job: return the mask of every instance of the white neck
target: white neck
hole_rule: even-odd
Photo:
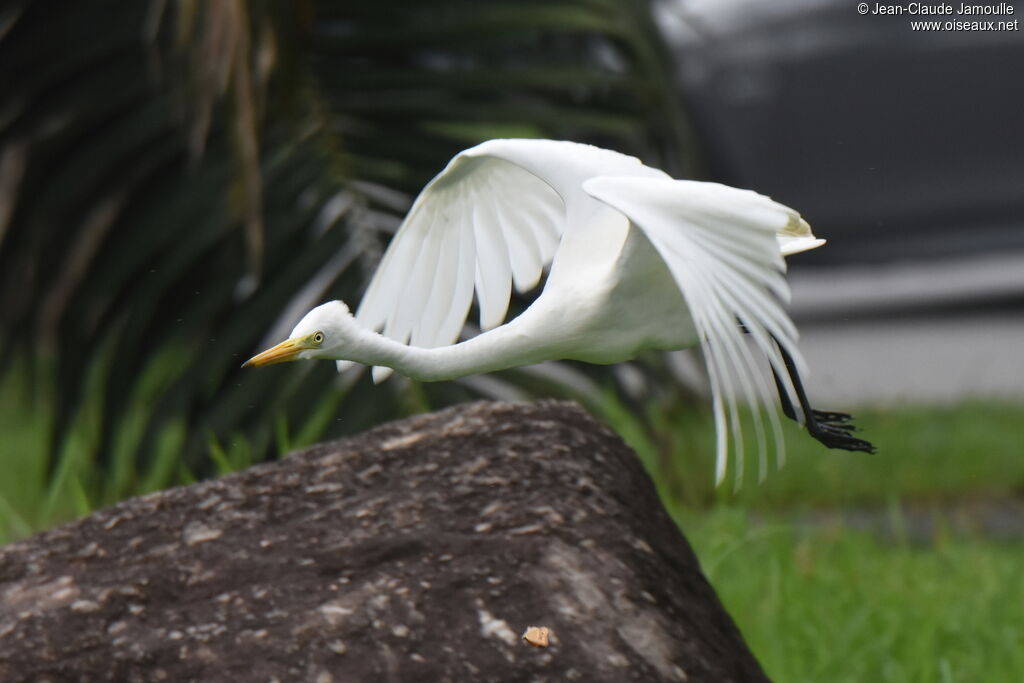
[[[474,374],[490,372],[552,359],[551,349],[536,343],[532,337],[522,332],[517,319],[458,344],[434,348],[425,348],[406,345],[365,329],[361,329],[346,359],[372,366],[385,366],[413,379],[423,381],[440,381]]]

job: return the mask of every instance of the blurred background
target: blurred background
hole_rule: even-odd
[[[945,15],[862,16],[844,0],[785,0],[768,4],[735,0],[664,3],[661,17],[675,57],[681,91],[699,135],[708,174],[732,185],[752,187],[799,208],[831,245],[793,260],[794,316],[801,320],[806,350],[813,361],[815,394],[839,401],[955,401],[968,396],[1024,397],[1024,366],[1009,367],[996,359],[1012,357],[1024,333],[1024,317],[1019,316],[1024,280],[1024,129],[1013,112],[1022,111],[1024,91],[1013,74],[1024,62],[1024,34],[1019,31],[912,31],[911,22]],[[992,14],[983,19],[1013,21],[1017,14]]]
[[[1015,3],[994,4],[983,17],[909,16],[860,15],[850,0],[454,0],[377,2],[232,0],[7,1],[0,10],[0,541],[15,539],[126,497],[235,470],[321,440],[366,429],[385,420],[474,398],[571,397],[608,422],[637,450],[769,676],[778,681],[1012,681],[1024,670],[1024,368],[1024,126],[1024,44]],[[792,427],[787,434],[787,465],[760,484],[752,471],[744,488],[712,487],[713,434],[699,358],[690,353],[652,354],[610,369],[560,362],[429,386],[396,378],[376,387],[363,372],[339,375],[325,362],[240,371],[241,361],[283,337],[305,310],[332,297],[355,304],[413,196],[457,150],[501,136],[573,139],[625,151],[671,173],[752,188],[799,209],[829,246],[791,259],[792,314],[801,328],[811,398],[824,409],[856,410],[863,434],[880,448],[874,456],[827,451]],[[999,30],[914,30],[914,20],[1008,21]]]

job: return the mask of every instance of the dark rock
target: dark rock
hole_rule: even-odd
[[[389,424],[357,437],[320,445],[231,476],[126,501],[76,522],[0,549],[0,681],[573,681],[763,681],[767,680],[702,574],[691,550],[663,509],[634,454],[615,435],[572,404],[547,402],[533,405],[477,403]],[[550,646],[534,648],[519,638],[530,625],[550,628]]]

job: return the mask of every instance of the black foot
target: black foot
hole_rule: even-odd
[[[875,447],[868,441],[854,437],[851,433],[857,430],[852,422],[853,416],[847,413],[815,410],[811,406],[792,358],[780,344],[778,347],[793,385],[808,434],[829,448],[872,453],[876,451]],[[772,371],[779,394],[782,411],[789,418],[797,422],[801,421],[778,375],[772,367]]]
[[[870,442],[855,437],[850,433],[857,429],[850,421],[853,417],[844,413],[832,413],[821,411],[811,410],[812,419],[808,420],[806,426],[808,434],[829,448],[872,453],[876,451],[875,447]]]

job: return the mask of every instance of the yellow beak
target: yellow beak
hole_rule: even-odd
[[[256,367],[291,361],[297,360],[297,356],[300,352],[310,347],[304,343],[305,338],[293,338],[284,341],[271,348],[264,351],[251,358],[244,363],[241,367],[247,367],[252,366]]]

